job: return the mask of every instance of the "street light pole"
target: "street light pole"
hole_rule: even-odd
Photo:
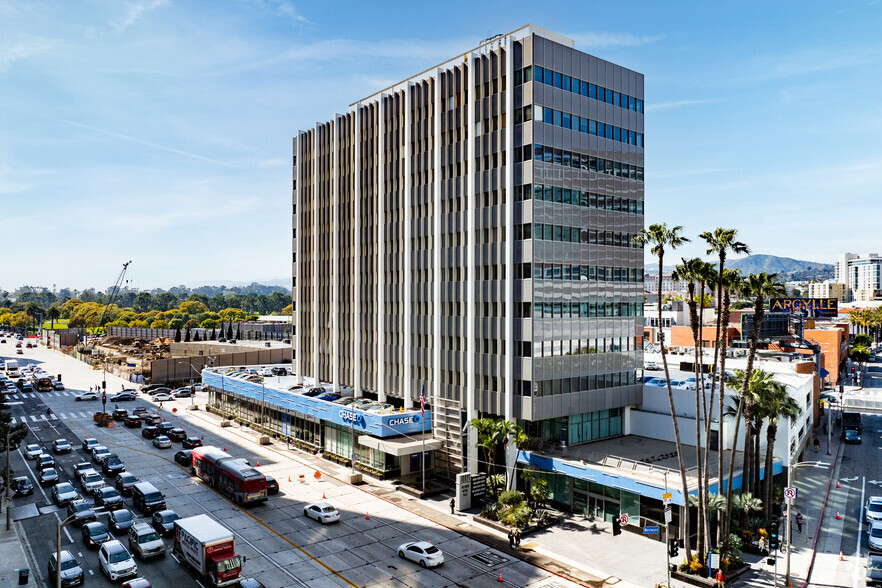
[[[11,497],[10,493],[11,473],[11,465],[9,451],[10,453],[10,434],[9,427],[7,427],[6,438],[6,461],[7,465],[6,478],[6,530],[9,531],[11,527]]]
[[[785,529],[787,546],[786,555],[786,566],[784,587],[790,586],[790,566],[791,544],[791,533],[792,529],[791,516],[793,503],[793,499],[787,498],[787,517]],[[806,466],[827,468],[829,464],[825,464],[819,461],[815,462],[805,462],[788,465],[787,486],[793,488],[793,483],[792,478],[794,469]]]

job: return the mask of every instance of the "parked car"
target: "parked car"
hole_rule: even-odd
[[[324,400],[330,402],[336,401],[341,398],[341,394],[330,392],[328,393],[322,394],[317,397],[317,399]]]
[[[882,496],[870,496],[866,502],[864,510],[864,521],[867,523],[871,523],[877,521],[882,521]]]
[[[121,392],[108,398],[108,401],[113,402],[133,401],[136,400],[136,394],[133,392]]]
[[[116,533],[128,532],[131,527],[135,524],[135,519],[132,513],[127,509],[121,508],[110,512],[108,519],[108,524],[111,532]]]
[[[185,430],[179,427],[175,427],[164,433],[173,441],[179,442],[184,440],[187,436]]]
[[[182,449],[191,449],[203,446],[203,443],[200,437],[194,436],[189,436],[182,441]]]
[[[167,394],[171,392],[171,389],[167,387],[161,386],[154,388],[150,388],[148,385],[148,388],[143,389],[142,392],[146,392],[151,396],[158,394]]]
[[[282,367],[273,367],[271,370],[272,375],[281,376],[286,376],[288,373],[286,368]]]
[[[844,440],[846,444],[860,444],[862,441],[860,433],[856,430],[852,429],[846,429],[843,434]]]
[[[68,550],[61,550],[60,565],[59,567],[57,560],[58,554],[54,551],[50,554],[47,565],[47,577],[54,587],[56,580],[59,574],[59,568],[60,566],[61,585],[65,587],[84,585],[84,571],[74,556]]]
[[[153,513],[152,518],[152,524],[155,530],[163,536],[170,536],[174,534],[174,521],[182,518],[174,510],[166,509]]]
[[[182,466],[187,467],[191,466],[191,456],[192,450],[186,449],[179,451],[175,454],[174,458],[177,463]]]
[[[869,528],[867,533],[868,537],[868,545],[870,553],[877,553],[882,552],[882,521],[875,521],[870,523]]]
[[[131,496],[134,485],[138,482],[138,478],[132,473],[125,472],[117,475],[114,485],[117,490],[124,496]]]
[[[97,521],[97,515],[92,509],[92,505],[87,501],[83,499],[75,500],[68,504],[67,515],[74,518],[73,524],[77,526],[93,521]]]
[[[133,552],[137,554],[139,558],[143,560],[154,557],[160,557],[164,556],[166,552],[164,544],[159,533],[153,527],[146,523],[137,523],[129,530],[128,543]]]
[[[34,486],[29,478],[25,476],[13,478],[10,483],[11,489],[14,493],[14,496],[26,496],[32,494],[34,490]]]
[[[317,521],[323,524],[325,524],[339,521],[340,517],[339,511],[327,502],[321,502],[308,505],[304,508],[304,515]]]
[[[30,444],[25,447],[25,456],[27,460],[32,460],[37,458],[43,454],[43,448],[38,444]]]
[[[53,442],[53,452],[57,454],[68,453],[72,452],[72,448],[70,444],[67,440],[63,439],[58,439]]]
[[[416,562],[422,567],[432,567],[444,564],[443,552],[431,543],[427,542],[408,542],[398,547],[398,554],[400,558]]]
[[[170,448],[172,445],[171,441],[166,435],[160,435],[154,438],[152,442],[154,446],[161,449]]]
[[[109,486],[105,486],[95,491],[95,503],[96,507],[103,507],[109,510],[123,506],[123,499],[119,492],[114,488]]]
[[[78,401],[99,400],[99,397],[98,393],[91,391],[83,392],[76,395],[75,400]]]
[[[154,439],[160,435],[160,431],[158,427],[153,426],[149,426],[142,429],[141,433],[144,438],[150,439]]]
[[[81,532],[83,540],[87,547],[94,549],[99,548],[104,542],[109,541],[111,537],[103,523],[97,521],[84,524]]]
[[[82,445],[82,450],[91,453],[92,449],[101,444],[97,439],[93,438],[88,438],[83,440]]]
[[[161,393],[153,395],[152,400],[156,402],[161,402],[170,401],[174,400],[174,397],[167,393]]]
[[[877,586],[882,586],[882,556],[873,555],[869,555],[866,567],[866,587]]]
[[[184,387],[176,389],[172,392],[172,396],[176,398],[187,398],[192,396],[194,391],[189,387]]]
[[[266,475],[266,486],[267,494],[277,494],[279,491],[279,485],[277,481],[272,476]]]
[[[124,545],[119,540],[111,540],[102,545],[99,551],[99,565],[102,571],[112,582],[120,579],[137,575],[137,567],[133,558]]]
[[[68,482],[63,482],[55,485],[52,490],[52,495],[54,500],[59,506],[63,506],[75,500],[80,499],[80,496],[73,486],[73,485]]]

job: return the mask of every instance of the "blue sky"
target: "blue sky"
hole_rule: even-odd
[[[124,262],[130,260],[130,286],[144,288],[222,280],[265,280],[290,276],[291,137],[298,131],[346,110],[351,102],[475,46],[483,38],[531,23],[575,39],[577,48],[644,73],[646,80],[646,221],[683,225],[689,237],[718,226],[736,227],[755,252],[830,263],[838,252],[882,252],[879,226],[882,189],[882,0],[855,2],[516,2],[292,2],[276,0],[177,2],[170,0],[0,1],[0,217],[7,246],[0,274],[0,289],[24,284],[103,288],[112,283]],[[704,254],[695,243],[676,252],[675,256]]]

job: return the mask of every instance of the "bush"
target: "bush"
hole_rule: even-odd
[[[516,490],[508,490],[500,493],[499,495],[498,502],[501,506],[513,508],[519,506],[524,503],[524,497],[522,493]]]

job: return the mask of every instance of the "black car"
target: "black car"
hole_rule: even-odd
[[[108,519],[108,525],[112,533],[119,533],[126,532],[135,524],[135,519],[131,512],[124,508],[123,508],[110,512]]]
[[[153,388],[146,392],[151,396],[162,393],[169,394],[171,393],[171,389],[167,387],[161,386],[159,387]]]
[[[117,475],[114,485],[117,490],[124,496],[131,496],[134,485],[138,482],[138,478],[134,474],[125,472]]]
[[[73,523],[74,525],[79,526],[88,522],[97,521],[97,517],[95,513],[92,509],[92,505],[85,500],[76,500],[68,504],[67,513],[68,517],[75,516]]]
[[[46,468],[41,470],[39,474],[39,481],[42,486],[47,486],[56,484],[59,480],[58,474],[55,468]]]
[[[61,563],[60,568],[61,582],[61,586],[65,587],[78,586],[84,584],[84,571],[73,555],[66,549],[61,552]],[[59,573],[57,562],[57,553],[53,551],[50,555],[47,566],[47,574],[54,586]]]
[[[85,544],[92,549],[98,549],[102,543],[112,539],[111,535],[107,531],[106,527],[100,522],[95,521],[84,524],[82,530],[82,537]]]
[[[200,437],[196,436],[190,436],[185,438],[182,442],[182,449],[191,449],[203,446],[203,443]]]
[[[288,373],[286,368],[282,367],[272,367],[271,371],[273,375],[282,376],[286,376]]]
[[[119,422],[125,420],[128,416],[128,412],[124,409],[115,409],[112,414],[113,420]]]
[[[174,510],[166,509],[154,513],[152,517],[152,524],[155,530],[164,536],[171,536],[174,532],[174,521],[180,519],[180,517]]]
[[[14,492],[14,496],[26,496],[32,494],[34,490],[34,486],[29,478],[25,476],[13,478],[11,481],[11,488]]]
[[[167,421],[161,421],[157,426],[163,435],[169,436],[169,432],[176,428],[171,422]]]
[[[37,457],[36,467],[41,470],[47,468],[51,468],[55,466],[55,459],[49,454],[44,453]]]
[[[125,471],[125,466],[119,457],[115,454],[111,454],[102,462],[102,469],[105,474],[112,477],[119,473]]]
[[[155,413],[150,413],[141,416],[142,420],[149,426],[156,426],[162,422],[162,418],[159,414]]]
[[[142,388],[141,391],[143,393],[148,393],[154,390],[166,387],[162,384],[152,384]]]
[[[120,493],[114,488],[109,486],[105,486],[95,492],[95,507],[103,507],[106,509],[111,510],[123,507],[123,499]]]
[[[142,437],[149,439],[153,439],[159,436],[161,433],[158,427],[152,426],[148,426],[141,430]]]
[[[171,440],[177,442],[182,441],[187,437],[186,433],[183,428],[178,427],[170,429],[165,433]]]
[[[128,401],[132,401],[136,400],[136,394],[132,392],[122,392],[108,398],[108,401],[113,402]]]
[[[187,467],[191,465],[191,454],[192,450],[186,449],[177,452],[174,456],[175,461],[179,464],[183,466]]]
[[[140,428],[142,425],[142,421],[140,417],[136,415],[132,415],[127,417],[124,421],[125,426],[131,428]]]
[[[267,475],[266,478],[266,486],[267,494],[277,494],[279,491],[279,485],[277,481],[271,476]]]

